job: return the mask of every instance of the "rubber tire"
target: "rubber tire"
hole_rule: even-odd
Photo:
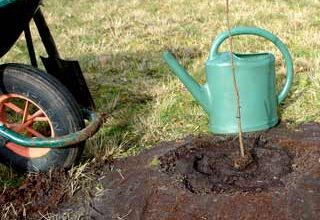
[[[84,121],[78,104],[71,94],[57,79],[45,72],[31,66],[20,64],[6,64],[0,66],[0,94],[18,94],[28,98],[38,105],[46,114],[53,125],[55,136],[60,136],[74,132],[84,128]],[[52,168],[62,167],[63,168],[70,168],[73,164],[79,160],[83,150],[85,141],[74,146],[70,146],[66,148],[52,149],[44,156],[36,158],[29,158],[18,155],[4,146],[0,146],[0,160],[4,163],[21,172],[30,171],[46,171]]]

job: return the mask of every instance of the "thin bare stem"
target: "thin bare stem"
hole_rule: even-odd
[[[234,60],[233,53],[233,39],[231,33],[230,26],[230,22],[229,13],[230,15],[229,6],[229,0],[226,0],[226,7],[227,21],[227,25],[229,36],[229,43],[230,57],[232,69],[232,75],[235,93],[236,93],[237,111],[237,116],[236,114],[237,119],[238,131],[239,140],[240,150],[241,156],[243,157],[245,156],[243,140],[242,134],[241,119],[241,114],[240,97],[239,90],[236,79],[235,70]]]

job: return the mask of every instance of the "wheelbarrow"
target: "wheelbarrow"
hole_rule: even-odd
[[[101,124],[101,117],[94,112],[95,106],[78,62],[61,59],[51,33],[40,8],[41,0],[0,0],[0,57],[4,56],[18,39],[20,35],[24,32],[31,65],[16,63],[6,63],[0,65],[0,161],[19,171],[40,171],[58,167],[69,168],[80,159],[86,140],[97,132]],[[41,57],[45,70],[39,69],[36,53],[33,46],[32,35],[29,25],[33,19],[48,57]]]

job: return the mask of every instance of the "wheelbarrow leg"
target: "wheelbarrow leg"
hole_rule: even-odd
[[[87,85],[79,64],[78,61],[72,60],[65,60],[61,59],[53,38],[43,15],[40,9],[38,9],[35,14],[33,18],[37,28],[42,41],[49,57],[41,57],[43,63],[48,73],[53,75],[66,86],[73,95],[79,104],[83,107],[91,109],[95,109],[95,105]]]
[[[33,43],[32,37],[29,24],[25,27],[24,31],[27,47],[29,55],[30,61],[32,66],[37,67],[38,67],[37,60],[34,48]]]

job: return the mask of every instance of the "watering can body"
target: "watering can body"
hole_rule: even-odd
[[[240,102],[241,128],[243,132],[250,132],[268,129],[276,125],[279,120],[277,106],[288,94],[293,78],[293,66],[291,57],[285,45],[276,37],[269,32],[262,29],[251,27],[239,27],[231,30],[231,35],[239,35],[248,34],[261,36],[271,41],[279,48],[285,59],[287,72],[286,81],[282,90],[278,94],[276,88],[275,57],[270,53],[238,54],[232,54],[228,52],[221,53],[217,51],[223,41],[230,37],[229,32],[225,32],[219,35],[214,42],[208,59],[205,66],[206,72],[206,83],[200,86],[184,69],[169,52],[164,53],[164,58],[172,70],[184,84],[194,97],[207,113],[209,118],[209,131],[219,134],[233,134],[238,132],[237,113],[237,96],[233,80],[231,57],[232,55],[234,65],[235,77],[239,93]]]
[[[232,54],[236,72],[235,74],[240,98],[242,130],[246,132],[266,129],[273,126],[278,123],[277,106],[277,97],[275,85],[275,60],[273,54],[264,54],[244,55]],[[206,86],[208,94],[210,94],[210,99],[208,96],[209,108],[208,114],[209,118],[209,130],[215,133],[236,133],[238,129],[237,124],[237,103],[232,74],[232,67],[230,63],[230,53],[223,53],[206,62],[207,82]]]

